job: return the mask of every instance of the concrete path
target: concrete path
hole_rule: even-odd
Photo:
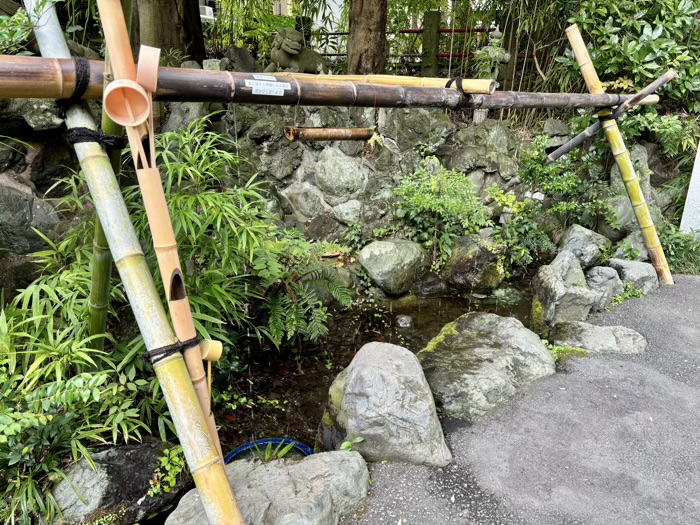
[[[592,320],[599,324],[628,326],[647,336],[650,347],[644,355],[600,357],[570,360],[563,371],[536,383],[517,400],[488,417],[471,424],[448,422],[445,431],[456,461],[444,470],[393,464],[371,466],[373,490],[367,507],[357,516],[346,518],[343,525],[429,525],[456,524],[593,525],[700,524],[700,277],[677,277],[677,286],[663,288],[645,298],[628,300],[625,304]]]

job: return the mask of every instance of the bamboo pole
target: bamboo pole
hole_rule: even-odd
[[[322,128],[300,127],[285,127],[284,132],[285,136],[289,141],[293,142],[297,140],[302,141],[330,141],[353,140],[369,140],[374,134],[374,130],[367,128]]]
[[[139,162],[139,155],[130,137],[137,174],[162,279],[175,332],[180,341],[189,341],[197,337],[183,278],[176,241],[159,171],[155,167],[155,159],[148,155]],[[98,0],[97,4],[103,23],[106,45],[114,64],[115,81],[135,79],[136,71],[133,62],[124,17],[118,0]],[[184,357],[203,412],[207,418],[209,429],[219,454],[223,458],[214,418],[211,408],[211,400],[199,344],[192,346],[184,351]],[[137,132],[140,140],[150,132],[138,126]],[[131,67],[125,66],[126,61],[130,63]]]
[[[108,157],[100,145],[93,141],[74,145],[82,169],[102,224],[106,225],[105,234],[146,347],[150,351],[177,343],[177,339],[171,328],[149,271]],[[210,525],[241,525],[242,521],[220,457],[211,438],[204,415],[200,408],[182,356],[176,352],[154,364],[154,370],[158,378],[189,467],[201,498]],[[27,10],[35,23],[35,32],[42,55],[68,57],[69,53],[52,3],[46,4],[42,13],[36,13],[36,0],[24,0]],[[66,112],[67,128],[83,127],[96,130],[94,120],[84,105],[73,105]]]
[[[95,216],[95,230],[94,234],[89,305],[89,335],[105,334],[106,330],[110,295],[109,291],[112,268],[112,259],[102,225],[96,213]],[[123,135],[123,128],[110,119],[103,107],[101,115],[101,128],[106,135],[119,136]],[[111,166],[118,180],[121,169],[121,150],[114,149],[109,155]],[[103,83],[105,89],[113,77],[110,71],[110,64],[108,53],[105,53],[105,71]],[[100,351],[104,348],[104,338],[95,338],[94,347]],[[125,13],[130,13],[131,4],[128,0],[122,4],[122,9],[125,14],[125,19],[129,20]],[[127,22],[127,32],[130,30]]]
[[[619,169],[643,236],[644,242],[661,283],[670,285],[674,283],[647,204],[644,197],[629,154],[616,122],[612,115],[611,111],[606,109],[598,113],[605,133]],[[578,27],[574,24],[566,29],[566,33],[580,69],[589,91],[594,94],[603,92],[602,86]]]
[[[626,112],[636,106],[642,101],[669,82],[677,77],[677,72],[671,68],[669,71],[648,85],[615,109],[612,114],[615,119],[619,119]],[[559,158],[582,144],[589,138],[593,137],[602,129],[602,125],[600,121],[596,121],[595,123],[548,155],[546,159],[546,164],[548,165],[554,162]]]
[[[573,108],[597,108],[617,106],[629,99],[632,95],[602,94],[580,94],[497,92],[490,95],[463,95],[454,89],[368,84],[327,80],[330,76],[289,77],[286,81],[265,81],[254,78],[258,74],[183,69],[179,68],[159,68],[156,95],[156,100],[175,101],[229,102],[281,105],[380,107],[437,107],[457,109],[462,108],[543,108],[550,107]],[[0,56],[0,98],[44,98],[65,99],[70,97],[75,88],[75,63],[71,60],[45,59],[34,57]],[[84,99],[102,99],[104,63],[90,60],[90,81]],[[657,104],[659,99],[655,94],[644,99],[643,104]]]
[[[328,82],[349,82],[368,84],[421,87],[430,88],[446,88],[450,82],[449,78],[420,77],[372,74],[362,75],[321,75],[287,72],[270,74],[281,81],[290,78],[304,80],[311,80],[316,79]],[[469,94],[491,94],[495,92],[498,83],[491,79],[461,79],[462,93]],[[460,90],[455,81],[451,82],[449,89]]]

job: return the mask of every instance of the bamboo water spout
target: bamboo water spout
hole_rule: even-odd
[[[75,143],[75,149],[98,214],[103,225],[108,243],[146,347],[150,351],[172,345],[177,342],[157,292],[125,205],[108,156],[99,144],[93,142]],[[159,381],[188,464],[199,491],[208,521],[213,525],[241,524],[235,518],[239,513],[223,465],[208,431],[206,419],[200,408],[182,356],[176,352],[154,364],[154,369]],[[52,3],[47,4],[40,13],[36,13],[37,1],[25,0],[25,4],[35,25],[35,33],[41,52],[49,56],[62,57],[70,56]],[[73,105],[65,111],[67,128],[85,128],[96,130],[94,120],[84,105]]]
[[[598,114],[621,175],[636,217],[640,227],[645,244],[660,281],[663,284],[674,284],[664,253],[647,204],[645,200],[628,151],[616,122],[610,110],[603,110]],[[580,69],[589,91],[594,94],[603,92],[602,86],[578,27],[574,24],[566,29],[566,33]]]
[[[355,83],[351,81],[329,81],[326,76],[291,77],[286,81],[263,81],[256,79],[254,74],[214,71],[191,70],[180,68],[159,68],[155,100],[176,101],[228,102],[282,105],[377,107],[438,107],[455,109],[464,108],[581,108],[585,107],[598,108],[618,106],[633,96],[603,93],[594,95],[589,94],[498,92],[488,95],[464,95],[453,89]],[[76,85],[76,73],[74,60],[46,59],[35,57],[0,56],[0,98],[44,98],[65,99],[71,97]],[[90,60],[89,84],[83,99],[98,99],[102,98],[104,63]],[[659,97],[652,95],[643,100],[641,104],[657,104]]]
[[[130,142],[146,212],[174,329],[180,341],[194,341],[197,336],[183,277],[174,233],[159,172],[155,165],[155,154],[153,142],[153,127],[151,122],[150,130],[141,124],[126,127]],[[112,101],[105,100],[105,106],[109,112],[110,108],[126,120],[132,117],[137,124],[144,101],[141,96],[146,96],[147,113],[151,113],[150,96],[141,85],[132,86],[137,76],[130,49],[125,21],[119,0],[98,0],[98,8],[101,15],[108,51],[114,64],[115,85],[122,91],[117,93]],[[207,419],[210,432],[219,454],[223,458],[211,405],[210,395],[199,344],[194,344],[184,351],[185,361],[202,409]],[[151,64],[141,61],[139,65],[138,78],[144,85],[149,84],[149,90],[155,88],[159,51],[151,52],[152,48],[142,48],[142,54],[150,53]],[[149,150],[142,149],[141,140],[149,136]]]
[[[369,140],[374,134],[374,130],[367,128],[322,128],[300,127],[285,127],[284,130],[285,137],[291,142],[298,141],[333,141],[356,140]]]

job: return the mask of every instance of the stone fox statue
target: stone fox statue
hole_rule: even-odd
[[[273,44],[271,52],[271,64],[266,68],[265,72],[274,72],[280,69],[288,69],[296,72],[305,73],[328,73],[328,67],[325,59],[318,53],[304,46],[302,33],[291,28],[278,28]]]

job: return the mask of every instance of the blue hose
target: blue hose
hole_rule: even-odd
[[[245,444],[238,447],[225,456],[224,460],[226,465],[229,463],[242,453],[257,447],[259,448],[267,446],[269,444],[276,445],[283,444],[285,446],[295,442],[294,449],[306,456],[313,455],[313,450],[306,445],[290,438],[267,438]]]

